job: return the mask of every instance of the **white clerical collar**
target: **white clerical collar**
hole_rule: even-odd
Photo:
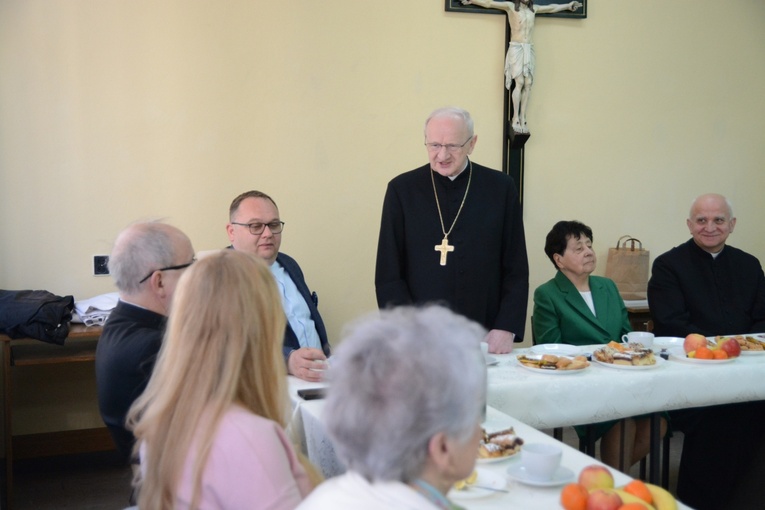
[[[453,181],[460,176],[463,171],[467,168],[468,164],[468,160],[466,159],[465,165],[463,167],[458,173],[452,176],[448,176],[448,178],[452,181]]]

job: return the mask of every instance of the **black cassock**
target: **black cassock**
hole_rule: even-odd
[[[514,181],[506,174],[472,163],[472,177],[464,206],[448,238],[449,245],[454,246],[454,251],[447,253],[446,265],[440,265],[441,253],[434,248],[442,243],[444,236],[434,195],[431,172],[434,178],[445,229],[449,230],[462,202],[469,179],[470,165],[453,181],[432,171],[429,165],[401,174],[389,182],[384,201],[378,246],[375,281],[377,300],[380,308],[403,304],[440,303],[490,329],[500,329],[514,332],[519,343],[524,333],[528,298],[528,264],[520,201]]]

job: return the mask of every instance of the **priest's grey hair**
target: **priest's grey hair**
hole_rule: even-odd
[[[430,121],[435,118],[440,117],[455,117],[461,119],[464,123],[470,137],[474,137],[474,122],[469,112],[463,109],[456,107],[442,107],[432,112],[428,117],[425,122],[424,128],[425,132]],[[428,136],[426,132],[424,136]]]
[[[371,481],[392,481],[411,482],[421,475],[426,465],[429,441],[439,433],[459,442],[468,441],[481,420],[485,407],[487,382],[485,362],[479,346],[486,333],[482,326],[439,306],[432,305],[422,308],[402,307],[375,313],[352,324],[331,360],[331,367],[328,373],[330,384],[324,414],[329,432],[339,457],[349,468]]]

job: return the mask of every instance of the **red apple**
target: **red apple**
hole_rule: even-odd
[[[623,503],[621,498],[617,493],[603,490],[595,490],[589,494],[587,501],[586,510],[617,510]]]
[[[598,465],[591,465],[582,469],[579,476],[578,482],[589,490],[614,487],[614,481],[613,476],[606,466]]]
[[[700,347],[707,347],[707,339],[703,336],[699,334],[693,333],[686,336],[683,346],[686,353],[697,350]]]
[[[720,349],[727,353],[729,358],[739,357],[741,353],[741,348],[737,341],[732,338],[728,338],[719,345]]]

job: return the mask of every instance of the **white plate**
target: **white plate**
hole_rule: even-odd
[[[677,349],[670,351],[669,355],[669,359],[673,361],[683,362],[687,363],[704,365],[707,364],[715,364],[728,363],[733,361],[737,358],[719,359],[712,359],[710,360],[706,359],[688,358],[686,354],[682,348],[678,350]]]
[[[723,337],[733,337],[737,336],[752,337],[757,340],[761,342],[765,342],[765,334],[759,333],[754,334],[736,335],[720,335]],[[765,354],[765,350],[760,351],[746,350],[742,350],[740,355],[748,355],[746,356],[755,355],[760,355]],[[716,337],[707,337],[707,338],[716,343]]]
[[[476,468],[478,476],[474,485],[496,489],[505,489],[507,485],[505,477],[488,469]],[[459,500],[465,500],[481,498],[501,493],[480,488],[473,486],[469,486],[463,490],[451,489],[447,495],[448,499]]]
[[[682,347],[685,339],[680,337],[655,337],[653,343],[654,348],[659,349],[665,349],[677,347]]]
[[[596,363],[602,366],[614,369],[631,370],[648,370],[657,368],[661,366],[665,363],[664,359],[660,357],[655,355],[656,363],[652,365],[624,365],[601,362],[593,358],[592,362]]]
[[[499,364],[499,360],[495,357],[490,355],[485,355],[485,359],[487,367],[488,366],[493,366]]]
[[[575,356],[581,354],[581,347],[569,344],[539,344],[530,348],[529,351],[534,354],[549,354],[571,356]]]
[[[529,479],[524,466],[521,463],[508,468],[507,473],[510,478],[523,484],[541,487],[550,487],[562,485],[574,481],[575,477],[575,473],[570,469],[563,466],[558,467],[551,480],[547,481],[538,481]]]
[[[547,375],[571,375],[581,373],[589,369],[591,365],[581,369],[568,370],[550,369],[543,369],[530,367],[525,365],[518,361],[518,365],[525,369],[533,372],[538,374]]]
[[[490,434],[508,429],[509,428],[513,427],[513,421],[508,417],[504,416],[486,420],[481,425],[483,430]]]
[[[507,456],[499,457],[481,458],[477,458],[476,463],[479,464],[491,464],[501,462],[512,459],[516,459],[520,457],[520,451]]]

